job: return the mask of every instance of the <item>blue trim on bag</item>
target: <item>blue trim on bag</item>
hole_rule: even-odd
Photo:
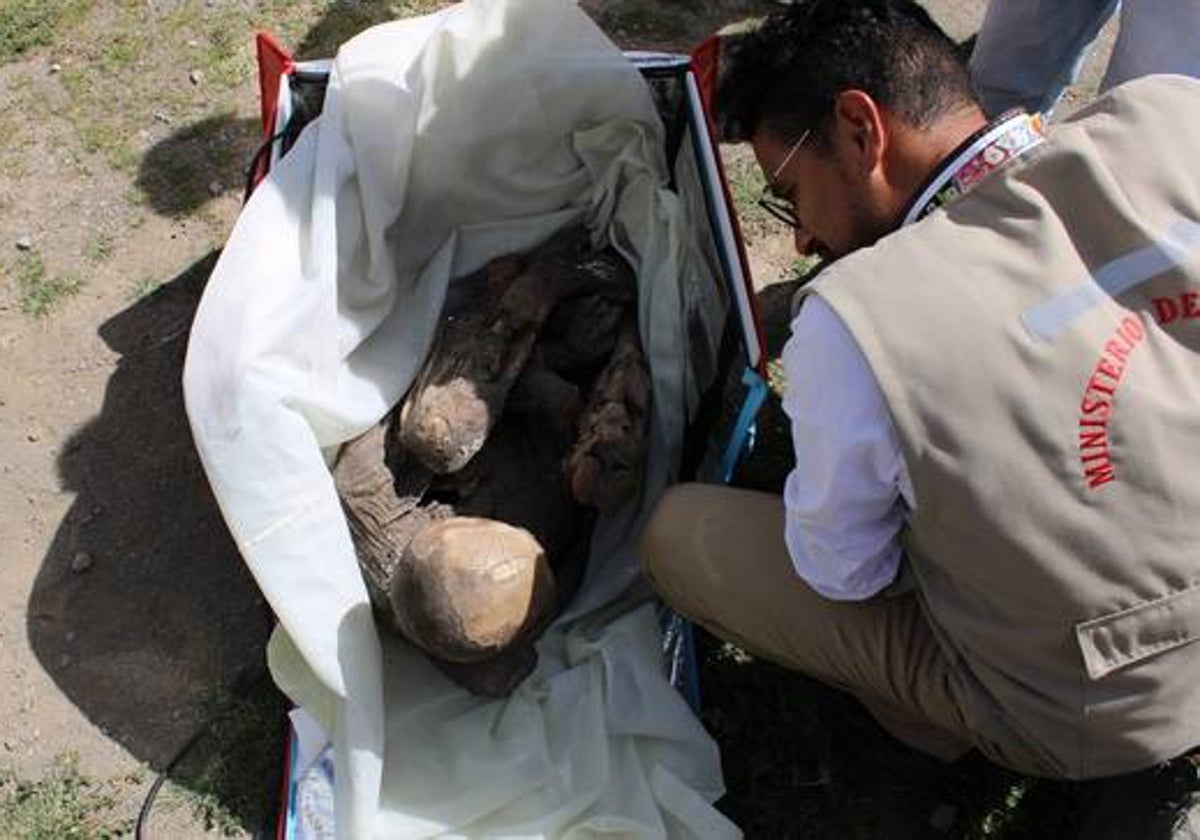
[[[756,418],[768,394],[768,386],[766,382],[754,368],[748,368],[743,372],[742,383],[748,390],[736,423],[722,460],[720,475],[720,483],[729,484],[732,480],[734,471],[742,453],[753,448],[756,437]]]

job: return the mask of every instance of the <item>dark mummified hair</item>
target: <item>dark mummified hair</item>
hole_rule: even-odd
[[[916,127],[925,127],[941,116],[977,102],[966,68],[955,45],[920,6],[910,0],[794,0],[787,9],[769,16],[756,30],[727,38],[721,62],[725,65],[718,88],[717,109],[723,140],[748,141],[761,124],[786,141],[797,139],[805,129],[818,130],[831,111],[837,94],[848,89],[862,90],[882,106]]]

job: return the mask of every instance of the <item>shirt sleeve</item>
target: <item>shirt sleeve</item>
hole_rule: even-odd
[[[902,553],[898,536],[914,498],[887,404],[866,360],[846,326],[825,301],[812,294],[792,323],[792,334],[781,355],[788,386],[782,404],[790,421],[797,464],[785,484],[786,542],[795,569],[816,592],[835,600],[862,600],[876,594],[896,577]]]

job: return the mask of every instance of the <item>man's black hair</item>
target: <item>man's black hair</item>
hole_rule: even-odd
[[[925,127],[939,116],[977,102],[967,69],[956,46],[921,7],[910,0],[794,0],[787,9],[771,15],[754,31],[729,39],[721,62],[726,65],[718,89],[717,110],[724,140],[747,141],[762,124],[785,141],[796,140],[805,129],[818,130],[831,111],[837,94],[850,88],[864,91],[882,106],[917,127]]]

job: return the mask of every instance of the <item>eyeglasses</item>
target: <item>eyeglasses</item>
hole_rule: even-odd
[[[764,186],[763,194],[758,201],[758,205],[774,218],[793,228],[798,228],[800,224],[791,202],[778,197],[771,192],[772,186],[796,153],[810,137],[812,130],[807,128],[790,149]]]

